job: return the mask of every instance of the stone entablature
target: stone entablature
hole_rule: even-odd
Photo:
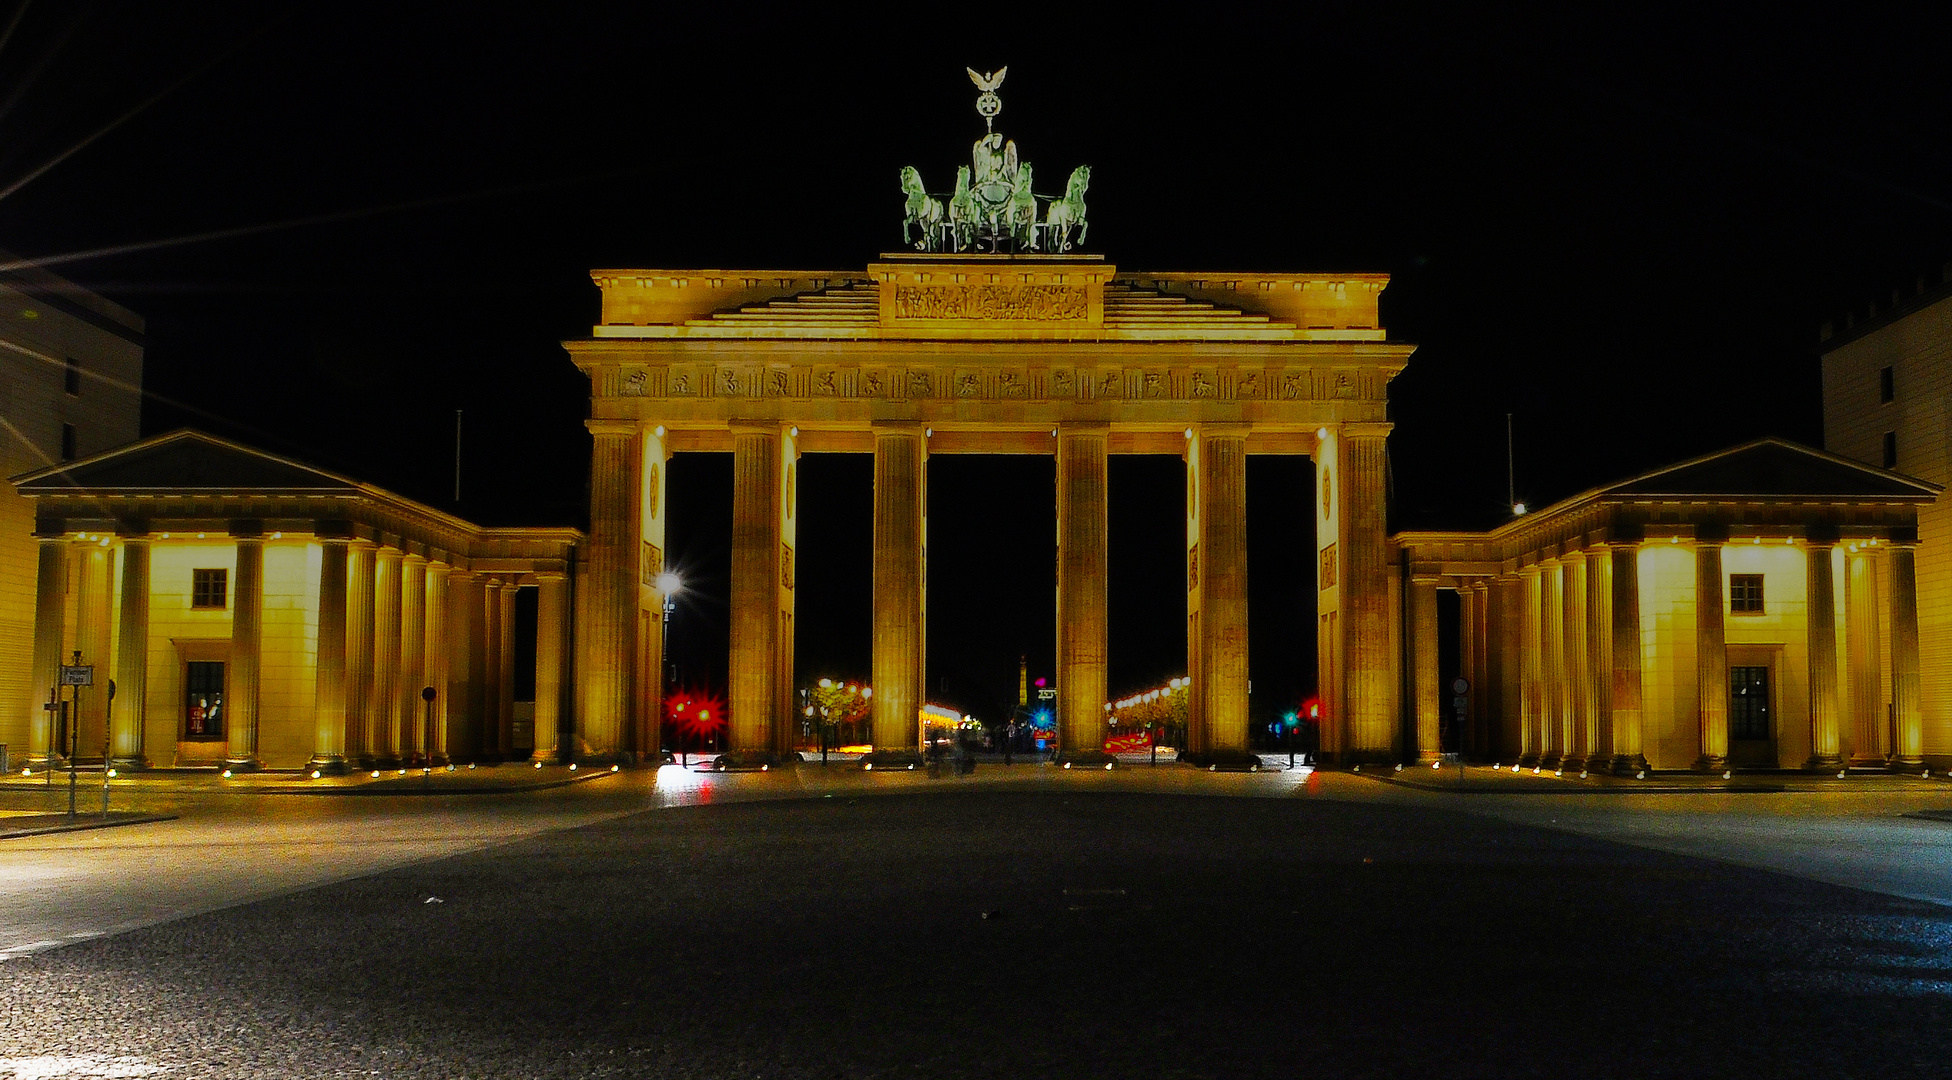
[[[1092,256],[893,256],[859,271],[599,270],[591,276],[602,292],[602,322],[592,330],[595,338],[966,339],[1027,339],[1170,341],[1383,341],[1377,302],[1389,279],[1381,274],[1309,275],[1244,273],[1126,273]]]

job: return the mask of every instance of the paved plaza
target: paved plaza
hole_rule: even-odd
[[[1424,778],[1320,772],[1207,773],[1167,766],[1089,773],[1022,764],[955,779],[810,766],[760,775],[634,770],[503,794],[336,797],[218,791],[216,784],[152,781],[117,791],[125,809],[177,815],[166,821],[0,843],[0,1076],[834,1077],[1449,1075],[1716,1076],[1759,1071],[1824,1077],[1951,1074],[1952,786],[1915,778],[1860,778],[1780,789],[1629,792],[1472,769],[1473,794],[1431,790]],[[33,812],[36,795],[9,784],[0,811]]]

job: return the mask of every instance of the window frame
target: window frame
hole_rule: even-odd
[[[1893,366],[1885,366],[1879,370],[1879,400],[1881,404],[1889,404],[1895,402],[1895,375]]]
[[[1897,433],[1893,431],[1888,431],[1883,434],[1882,441],[1882,467],[1888,470],[1896,470],[1898,466],[1898,456]]]
[[[1764,584],[1764,574],[1731,574],[1729,584],[1729,610],[1731,615],[1756,616],[1767,614]],[[1752,584],[1752,596],[1748,594]],[[1743,605],[1753,603],[1752,607]]]
[[[228,586],[228,569],[221,567],[211,568],[192,568],[191,609],[196,610],[224,610],[228,608],[229,593]],[[214,602],[210,595],[214,591]],[[214,590],[207,587],[214,586]]]

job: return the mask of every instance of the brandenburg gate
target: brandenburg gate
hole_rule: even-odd
[[[913,762],[924,687],[929,456],[962,453],[1055,455],[1057,483],[1057,724],[1061,758],[1107,764],[1107,458],[1114,454],[1177,454],[1186,461],[1186,643],[1191,690],[1185,760],[1214,764],[1248,759],[1246,459],[1251,454],[1306,454],[1315,461],[1316,550],[1286,553],[1316,566],[1321,751],[1341,762],[1390,759],[1398,736],[1384,485],[1387,386],[1414,348],[1388,340],[1377,315],[1384,274],[1122,273],[1100,255],[1084,254],[1089,166],[1072,170],[1061,195],[1039,193],[1015,143],[993,130],[1005,71],[969,73],[985,125],[950,193],[930,194],[916,167],[900,169],[905,250],[857,271],[597,270],[602,323],[565,347],[592,384],[591,530],[578,584],[577,754],[600,757],[658,752],[667,462],[678,452],[731,452],[734,462],[730,612],[730,758],[755,766],[788,757],[794,728],[794,605],[797,460],[803,452],[873,454],[872,764]]]
[[[592,385],[591,535],[579,601],[579,735],[584,755],[654,753],[658,745],[666,462],[678,452],[729,452],[734,456],[729,747],[755,761],[787,753],[796,721],[792,684],[796,563],[796,462],[802,453],[873,454],[872,733],[878,755],[913,755],[923,690],[929,456],[964,453],[1054,454],[1057,460],[1057,720],[1061,754],[1093,760],[1104,743],[1107,694],[1107,458],[1114,454],[1179,454],[1186,460],[1186,636],[1191,695],[1188,760],[1244,756],[1248,747],[1245,459],[1252,454],[1308,454],[1317,467],[1309,493],[1317,512],[1317,550],[1282,553],[1316,565],[1323,752],[1345,762],[1389,758],[1396,734],[1383,490],[1386,388],[1414,347],[1388,341],[1377,316],[1385,275],[1123,273],[1100,257],[1071,254],[890,254],[859,273],[746,270],[597,270],[603,317],[590,338],[565,345]]]

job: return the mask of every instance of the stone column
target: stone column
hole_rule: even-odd
[[[636,719],[631,746],[640,761],[661,762],[665,683],[664,610],[667,598],[656,584],[665,568],[666,528],[665,486],[669,455],[665,443],[665,429],[660,426],[642,434],[640,466],[638,587],[639,603],[637,647],[639,660],[635,694]],[[571,604],[565,594],[564,607],[566,621]],[[580,596],[575,606],[580,617],[582,605]]]
[[[369,729],[374,735],[368,747],[375,767],[397,767],[401,760],[402,732],[399,723],[402,592],[402,550],[386,545],[375,553],[374,586],[374,670],[368,707]]]
[[[1612,730],[1612,628],[1609,548],[1605,545],[1593,545],[1586,550],[1584,571],[1586,632],[1584,685],[1587,722],[1585,768],[1592,772],[1608,772],[1613,768],[1615,752]]]
[[[1725,634],[1725,591],[1722,567],[1722,545],[1726,534],[1698,532],[1696,544],[1697,579],[1696,584],[1697,641],[1696,646],[1697,692],[1701,751],[1694,768],[1704,771],[1723,771],[1727,766],[1728,736],[1728,671]]]
[[[918,709],[923,702],[925,603],[926,436],[921,424],[877,424],[874,430],[873,602],[874,606],[872,737],[875,754],[869,761],[897,764],[912,761],[919,743]]]
[[[320,535],[321,563],[317,600],[318,622],[315,675],[315,749],[308,768],[326,774],[344,774],[348,769],[346,754],[347,708],[347,651],[349,538]]]
[[[628,753],[628,743],[633,727],[635,645],[640,534],[641,436],[634,422],[588,420],[594,441],[591,464],[591,524],[584,594],[579,597],[577,624],[579,658],[576,728],[579,738],[578,756],[598,759],[615,758]]]
[[[1189,537],[1189,579],[1194,601],[1189,606],[1189,665],[1194,681],[1189,699],[1188,754],[1181,757],[1194,764],[1243,759],[1248,755],[1248,657],[1245,441],[1246,425],[1204,424],[1196,426],[1189,444],[1189,493],[1192,506]],[[1353,698],[1347,705],[1356,718],[1376,712],[1386,721],[1380,732],[1355,726],[1351,736],[1358,750],[1390,756],[1392,744],[1387,698],[1368,711],[1363,701]],[[1383,623],[1377,658],[1384,678],[1377,681],[1377,690],[1388,694],[1388,624]],[[1386,575],[1377,573],[1378,606],[1386,610],[1388,587]],[[1345,461],[1343,471],[1346,488],[1349,468]]]
[[[82,664],[96,666],[96,683],[78,693],[79,730],[74,752],[82,759],[105,757],[107,748],[107,681],[111,668],[111,596],[112,582],[111,551],[98,541],[78,546],[80,562],[80,594],[77,601],[77,641]]]
[[[1881,675],[1883,646],[1878,605],[1877,562],[1868,546],[1852,543],[1846,559],[1846,629],[1850,668],[1851,728],[1852,742],[1847,756],[1849,767],[1883,769],[1889,764],[1884,745],[1887,710],[1884,701]]]
[[[1491,757],[1495,743],[1494,721],[1501,699],[1499,684],[1498,638],[1501,628],[1492,607],[1495,597],[1491,583],[1481,580],[1471,586],[1474,638],[1473,664],[1465,675],[1474,683],[1470,696],[1470,723],[1473,734],[1468,744],[1470,751],[1480,760]]]
[[[501,592],[504,586],[498,578],[485,578],[480,581],[477,646],[477,659],[470,659],[473,682],[470,696],[475,706],[472,712],[474,718],[473,739],[467,749],[476,760],[489,760],[498,756],[501,743],[501,730],[509,721],[503,710],[500,689],[504,626],[502,620]]]
[[[1560,768],[1569,771],[1582,771],[1591,751],[1588,728],[1591,718],[1591,699],[1588,661],[1588,634],[1586,568],[1584,552],[1576,551],[1567,554],[1560,563],[1563,612],[1564,666],[1562,677],[1565,725]]]
[[[348,762],[362,768],[371,768],[374,761],[376,723],[372,711],[376,618],[375,607],[375,547],[371,542],[355,539],[349,548],[348,566],[346,669],[347,673],[346,708],[346,754]]]
[[[734,484],[731,570],[730,698],[729,751],[737,761],[755,765],[782,762],[788,755],[795,726],[792,710],[792,568],[793,511],[789,479],[797,458],[796,439],[780,424],[734,424]]]
[[[1540,767],[1557,769],[1567,752],[1566,739],[1571,729],[1567,694],[1564,569],[1562,565],[1555,562],[1543,567],[1540,574],[1541,598],[1540,677],[1542,708]]]
[[[445,734],[451,702],[449,616],[451,606],[449,581],[453,568],[444,562],[433,562],[427,567],[424,604],[426,616],[424,644],[425,670],[421,687],[415,687],[417,700],[420,689],[431,687],[436,691],[431,713],[423,699],[416,702],[416,746],[422,766],[447,763]]]
[[[1923,754],[1919,643],[1915,561],[1915,542],[1895,542],[1890,551],[1889,621],[1892,659],[1893,764],[1905,768],[1923,766]]]
[[[264,542],[261,527],[255,522],[238,522],[231,525],[235,554],[235,569],[231,584],[231,642],[226,691],[227,722],[225,767],[233,771],[254,771],[259,768],[258,737],[261,712],[261,692]]]
[[[1543,568],[1535,565],[1521,571],[1519,650],[1520,729],[1519,764],[1536,767],[1541,764],[1545,720],[1542,695],[1541,626],[1544,587]]]
[[[45,766],[65,760],[65,749],[53,744],[57,713],[43,708],[53,700],[59,681],[59,669],[63,662],[62,649],[65,635],[68,541],[58,536],[38,537],[36,614],[31,683],[34,699],[30,702],[28,766]]]
[[[512,581],[504,582],[499,595],[499,610],[497,619],[499,652],[496,656],[494,690],[497,703],[498,723],[494,740],[495,755],[500,762],[513,759],[515,612],[519,585]]]
[[[1417,739],[1416,762],[1426,765],[1439,759],[1443,697],[1441,690],[1438,641],[1437,587],[1441,579],[1433,574],[1419,574],[1413,571],[1410,583],[1410,648],[1413,657],[1412,672]]]
[[[482,726],[485,701],[482,691],[482,673],[488,661],[484,631],[485,581],[480,575],[457,568],[448,575],[447,662],[447,710],[439,716],[441,722],[436,752],[444,754],[451,760],[475,760],[479,751],[478,729]]]
[[[1479,636],[1480,627],[1479,596],[1471,584],[1463,584],[1456,590],[1459,602],[1459,652],[1458,675],[1469,683],[1466,699],[1465,724],[1460,726],[1454,749],[1459,755],[1472,756],[1477,752],[1477,734],[1481,727],[1479,719],[1480,683],[1479,669],[1483,646]],[[1456,717],[1457,709],[1448,685],[1440,687],[1440,726],[1446,717]]]
[[[1346,658],[1344,703],[1348,714],[1349,761],[1386,761],[1395,757],[1395,716],[1390,712],[1392,659],[1388,645],[1390,625],[1384,484],[1387,423],[1349,423],[1339,427],[1339,540],[1341,627]]]
[[[1108,481],[1108,424],[1060,424],[1057,443],[1057,594],[1056,599],[1057,687],[1056,712],[1061,760],[1085,765],[1110,763],[1111,759],[1104,751],[1106,732],[1108,615],[1107,604]]]
[[[1610,600],[1611,630],[1611,715],[1615,772],[1632,775],[1648,768],[1644,753],[1642,722],[1642,673],[1640,619],[1638,589],[1638,545],[1631,543],[1611,545]]]
[[[402,766],[423,762],[424,706],[420,691],[428,684],[426,676],[427,608],[427,559],[418,553],[408,553],[402,558],[400,586],[399,663],[392,727],[396,734],[393,747]]]
[[[1842,765],[1838,691],[1838,660],[1835,617],[1834,538],[1813,531],[1805,547],[1806,563],[1806,625],[1810,699],[1811,757],[1804,767],[1820,771],[1836,770]]]
[[[150,539],[145,535],[122,536],[121,596],[115,679],[118,689],[112,721],[111,765],[120,770],[141,769],[148,767],[145,748],[146,696],[149,632]]]
[[[566,573],[543,570],[537,574],[537,621],[534,732],[534,748],[530,759],[536,762],[550,763],[564,759],[559,742],[565,684],[565,656],[568,598]]]

